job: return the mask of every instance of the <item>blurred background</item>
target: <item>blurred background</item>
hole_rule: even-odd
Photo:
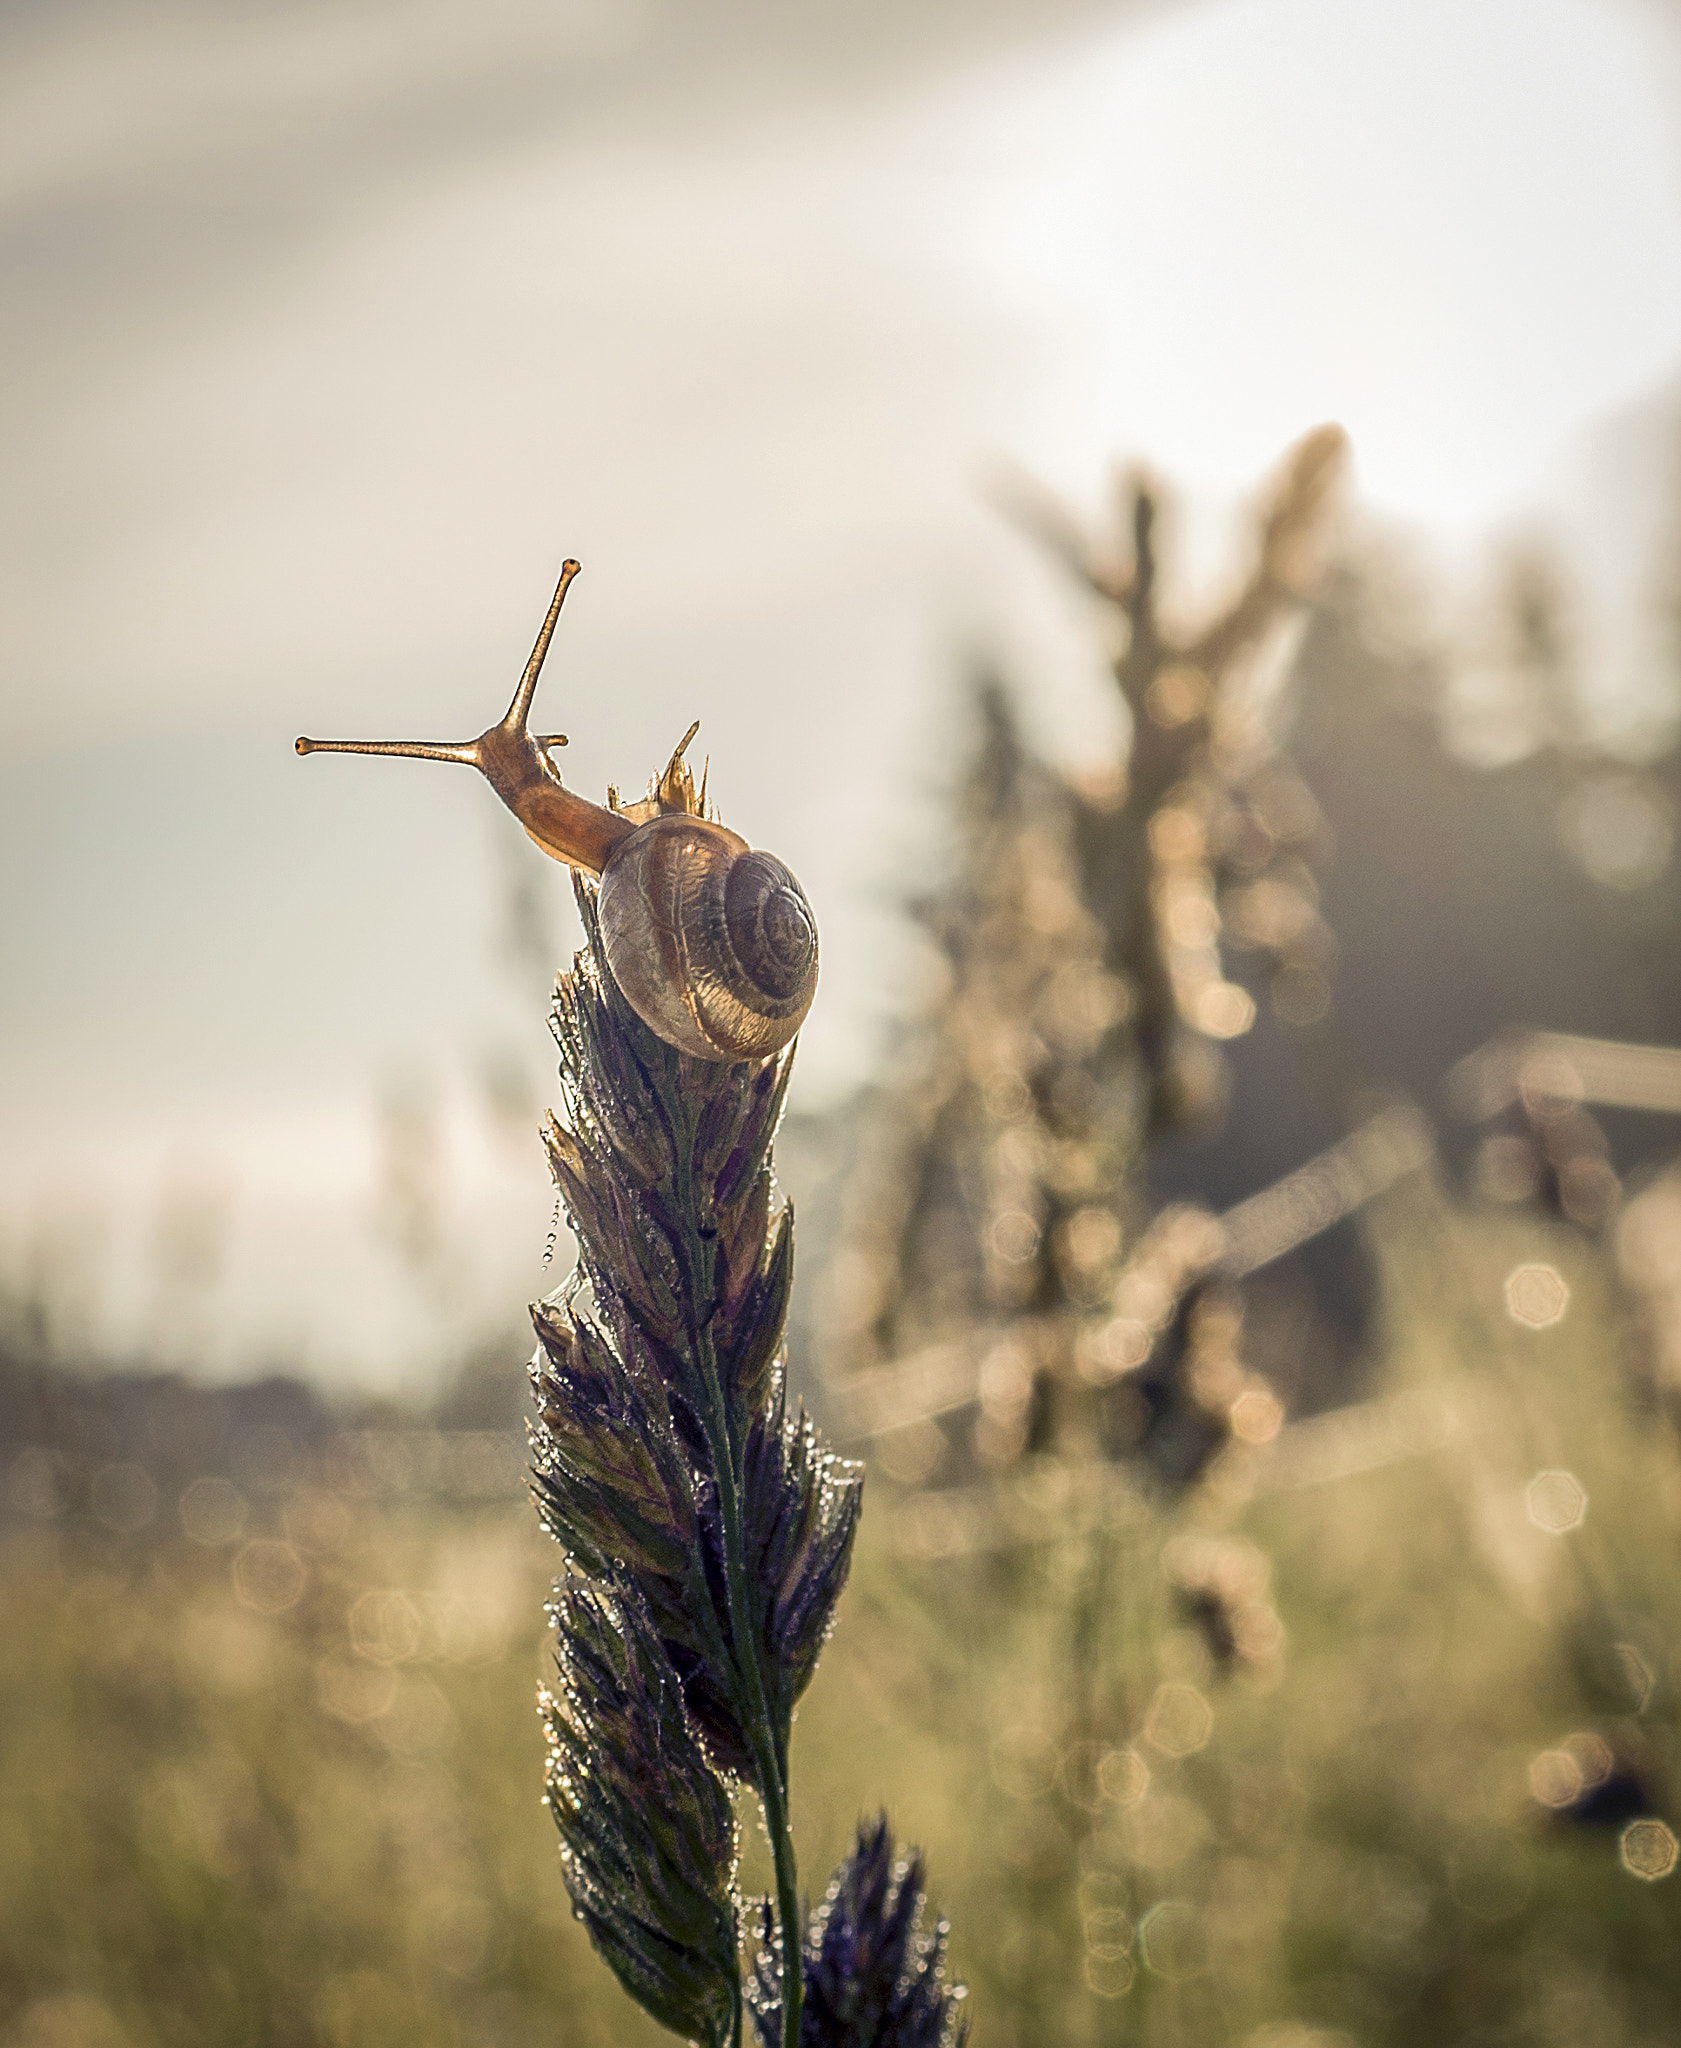
[[[0,1496],[14,1607],[3,1679],[16,1853],[0,1867],[4,2048],[147,2048],[150,2042],[513,2042],[637,2034],[567,1913],[536,1791],[543,1551],[522,1500],[523,1306],[570,1267],[535,1126],[554,1096],[547,990],[579,940],[568,880],[468,774],[292,753],[294,735],[464,739],[505,707],[565,554],[582,559],[538,697],[572,787],[636,792],[696,716],[721,816],[796,870],[818,910],[825,959],[778,1158],[801,1211],[793,1376],[873,1479],[858,1580],[803,1722],[812,1887],[871,1798],[927,1842],[987,2042],[1661,2041],[1674,2005],[1674,1531],[1681,1302],[1681,943],[1681,15],[1661,0],[955,0],[677,4],[21,0],[0,10],[0,522]],[[1140,504],[1153,515],[1161,656],[1136,671]],[[1279,462],[1330,419],[1352,452],[1323,493]]]
[[[467,775],[291,756],[294,733],[456,737],[506,702],[564,553],[585,561],[542,693],[576,788],[639,787],[696,715],[723,815],[801,874],[823,921],[826,987],[804,1042],[796,1100],[827,1105],[868,1076],[902,992],[899,901],[940,846],[956,684],[977,648],[1029,675],[1038,743],[1071,764],[1113,753],[1120,726],[1088,618],[987,500],[992,479],[1016,465],[1092,510],[1115,460],[1146,457],[1179,486],[1184,589],[1218,581],[1230,505],[1297,432],[1336,417],[1354,438],[1357,502],[1421,589],[1425,637],[1460,644],[1513,537],[1560,541],[1594,735],[1648,750],[1671,709],[1666,617],[1674,370],[1681,348],[1675,21],[1655,4],[1339,5],[1302,0],[1154,7],[990,2],[982,7],[19,6],[4,14],[5,610],[0,756],[7,962],[0,1060],[6,1274],[102,1354],[153,1348],[215,1376],[273,1357],[326,1382],[408,1390],[435,1380],[464,1331],[540,1282],[548,1209],[530,1126],[548,1066],[541,994],[574,935],[567,889]],[[1537,736],[1471,677],[1457,742],[1510,755]],[[429,1297],[398,1256],[417,1174],[441,1204]]]

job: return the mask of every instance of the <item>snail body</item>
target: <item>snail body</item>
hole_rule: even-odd
[[[527,726],[536,684],[577,561],[567,561],[523,678],[504,719],[468,743],[320,741],[299,737],[296,750],[365,753],[461,762],[479,769],[542,852],[600,879],[598,913],[608,966],[633,1009],[658,1036],[684,1052],[719,1063],[762,1058],[790,1043],[812,1004],[818,969],[817,934],[809,903],[789,869],[707,814],[704,778],[698,794],[683,756],[699,725],[692,726],[642,802],[599,806],[565,787],[549,756],[566,735],[533,735]]]

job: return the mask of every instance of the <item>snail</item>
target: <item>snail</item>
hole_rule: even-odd
[[[684,1052],[718,1063],[763,1058],[789,1044],[811,1006],[818,974],[817,934],[809,903],[789,869],[707,814],[705,776],[698,794],[683,756],[699,727],[693,724],[643,801],[622,807],[613,789],[604,808],[566,789],[549,753],[567,742],[564,734],[532,734],[528,724],[535,689],[566,593],[581,565],[568,559],[520,684],[503,719],[470,742],[454,744],[296,740],[297,753],[344,752],[459,762],[477,768],[545,854],[599,878],[598,915],[608,965],[632,1008],[659,1037]]]

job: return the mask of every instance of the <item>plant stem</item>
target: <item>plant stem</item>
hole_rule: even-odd
[[[701,1418],[713,1464],[722,1527],[727,1600],[735,1666],[745,1694],[745,1723],[758,1771],[760,1798],[773,1856],[782,1960],[783,2048],[798,2048],[803,1998],[803,1971],[795,1853],[789,1821],[785,1745],[772,1717],[762,1660],[761,1639],[747,1566],[741,1516],[744,1449],[733,1440],[711,1329],[716,1243],[700,1227],[690,1200],[680,1199],[679,1216],[689,1286],[686,1293],[692,1340],[708,1400],[708,1413]],[[681,1189],[693,1189],[691,1132],[679,1148]]]
[[[715,1366],[703,1364],[715,1406],[706,1431],[716,1462],[725,1551],[727,1593],[736,1664],[746,1692],[748,1730],[758,1768],[760,1796],[773,1855],[782,1953],[784,2048],[798,2048],[803,1982],[795,1857],[787,1809],[786,1769],[780,1741],[769,1712],[742,1545],[738,1481],[727,1436],[716,1442],[723,1406]]]

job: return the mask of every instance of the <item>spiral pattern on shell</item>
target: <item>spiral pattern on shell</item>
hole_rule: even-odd
[[[815,920],[799,883],[783,864],[711,819],[669,814],[644,823],[615,849],[602,872],[597,909],[608,963],[628,1001],[654,1032],[683,1051],[715,1062],[766,1057],[790,1043],[812,1004],[819,967]]]

